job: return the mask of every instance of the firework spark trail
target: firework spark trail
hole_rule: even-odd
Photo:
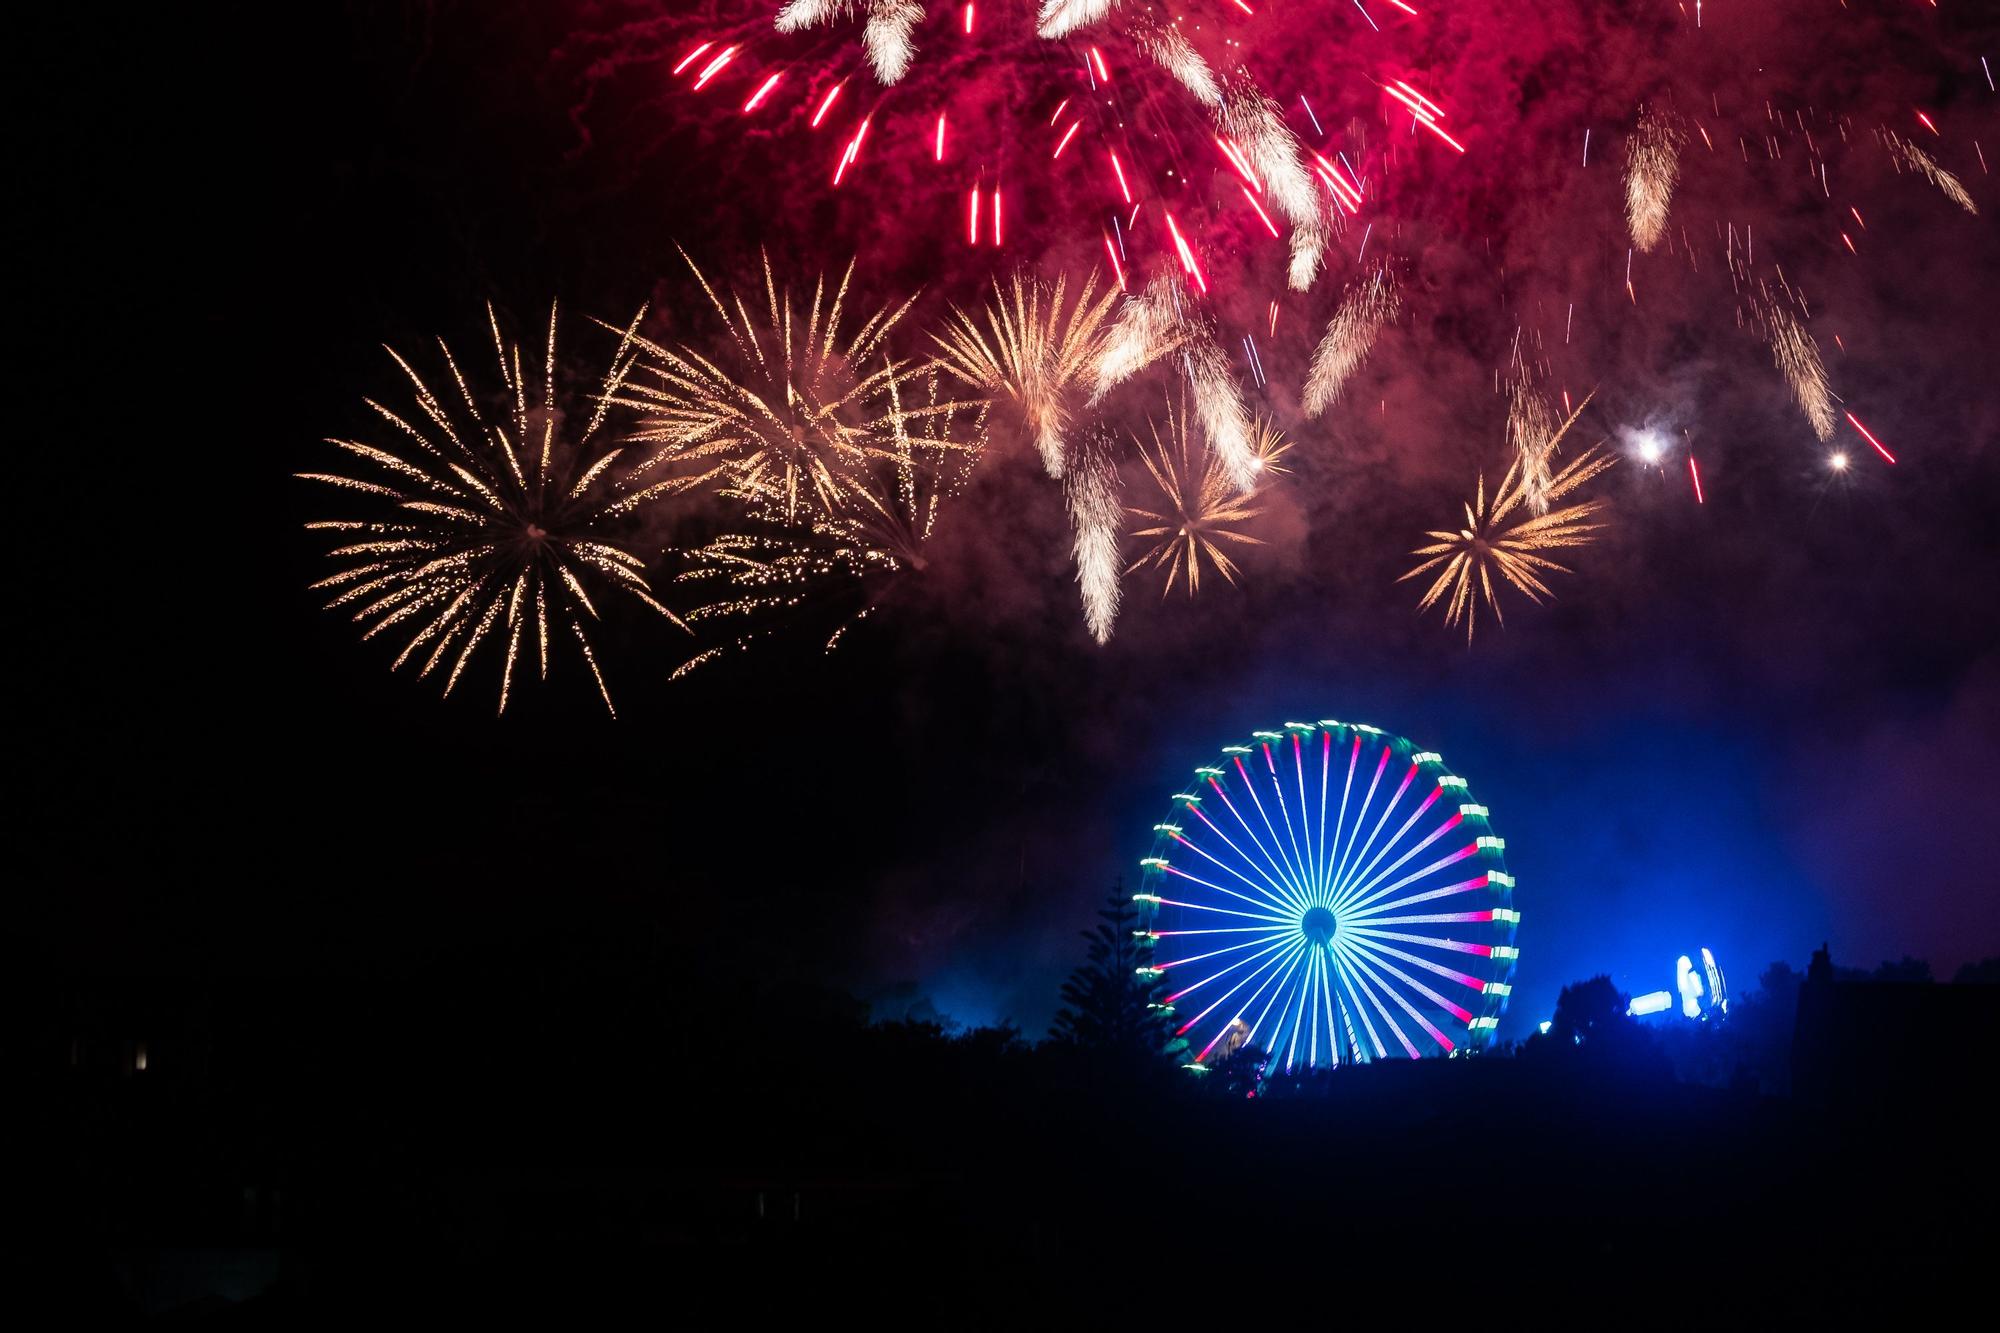
[[[907,74],[917,52],[911,37],[924,15],[923,7],[914,0],[790,0],[776,17],[775,26],[779,32],[790,33],[833,22],[865,10],[863,42],[867,57],[879,81],[886,86],[897,83]]]
[[[1950,200],[1968,213],[1978,214],[1977,205],[1958,177],[1941,166],[1922,148],[1885,127],[1879,131],[1883,141],[1896,161],[1923,176],[1933,184]]]
[[[840,508],[857,468],[872,459],[889,457],[914,423],[919,444],[950,449],[952,441],[923,430],[928,420],[956,411],[960,403],[903,409],[897,393],[925,367],[890,355],[886,340],[915,299],[875,311],[848,335],[842,332],[845,302],[853,270],[852,262],[829,297],[824,277],[817,279],[802,319],[795,310],[790,290],[778,286],[767,255],[763,263],[763,309],[756,314],[740,295],[720,293],[683,252],[684,259],[728,334],[733,368],[684,344],[673,349],[639,336],[633,341],[646,354],[616,400],[643,416],[633,440],[662,444],[675,457],[719,460],[737,492],[759,492],[783,508],[786,520],[795,522],[804,507],[830,514]]]
[[[532,618],[543,678],[548,668],[548,623],[551,613],[568,624],[608,711],[617,714],[582,620],[600,616],[583,580],[602,580],[679,625],[683,623],[653,596],[642,559],[618,536],[619,521],[651,500],[703,483],[705,474],[650,480],[654,459],[621,469],[629,445],[598,446],[600,427],[638,358],[637,318],[625,328],[582,430],[571,439],[556,374],[557,310],[551,307],[539,395],[517,345],[506,342],[490,305],[488,321],[506,397],[483,408],[446,342],[438,344],[460,401],[441,399],[402,355],[389,351],[412,386],[419,413],[406,417],[370,399],[368,405],[394,429],[401,450],[341,439],[328,441],[369,466],[378,480],[324,472],[298,475],[390,506],[388,519],[311,522],[308,529],[348,534],[352,538],[329,553],[344,566],[311,587],[335,592],[327,608],[347,608],[367,639],[401,624],[415,632],[392,665],[398,667],[429,645],[419,676],[427,676],[456,648],[443,691],[449,696],[478,646],[497,630],[505,643],[497,709],[508,706],[518,656]]]
[[[1043,0],[1039,13],[1037,31],[1040,36],[1047,39],[1060,38],[1102,19],[1117,6],[1119,0]]]
[[[1399,304],[1395,286],[1385,266],[1350,286],[1314,353],[1302,400],[1302,408],[1309,417],[1317,417],[1338,399],[1348,380],[1364,361],[1383,326],[1397,316]]]
[[[1163,503],[1159,511],[1133,507],[1127,512],[1154,525],[1134,531],[1136,537],[1156,539],[1155,544],[1127,569],[1128,575],[1148,566],[1166,571],[1162,596],[1169,595],[1177,580],[1184,583],[1190,598],[1197,593],[1204,561],[1232,585],[1238,570],[1221,543],[1261,545],[1261,540],[1234,528],[1262,514],[1254,505],[1258,492],[1238,493],[1212,453],[1196,462],[1190,447],[1187,393],[1185,388],[1168,399],[1164,437],[1158,419],[1150,421],[1151,446],[1140,440],[1142,461],[1157,486]],[[1258,421],[1259,438],[1272,460],[1289,447],[1267,421]]]
[[[1288,281],[1293,290],[1306,291],[1319,271],[1326,242],[1326,219],[1320,198],[1302,158],[1299,141],[1282,119],[1281,108],[1245,77],[1233,82],[1216,113],[1217,125],[1247,158],[1265,193],[1293,226]]]
[[[1664,235],[1668,214],[1679,172],[1679,156],[1687,138],[1673,114],[1651,106],[1640,109],[1637,126],[1627,145],[1626,212],[1633,243],[1642,252],[1650,252]]]
[[[1189,335],[1180,311],[1186,296],[1179,282],[1169,274],[1155,276],[1141,292],[1127,297],[1120,303],[1118,316],[1099,347],[1093,371],[1094,382],[1089,404],[1096,407],[1113,388],[1155,361],[1180,347]]]
[[[986,309],[984,326],[954,306],[943,337],[932,335],[941,352],[940,363],[954,376],[988,396],[1009,398],[1018,405],[1050,477],[1061,478],[1065,463],[1066,437],[1073,411],[1071,401],[1094,371],[1112,326],[1111,317],[1120,295],[1109,287],[1099,296],[1095,274],[1086,280],[1072,301],[1065,302],[1066,277],[1059,277],[1051,289],[1016,272],[1006,293],[995,281],[993,302]]]
[[[1108,643],[1119,607],[1121,568],[1118,532],[1123,511],[1118,496],[1118,471],[1110,428],[1099,422],[1086,431],[1078,443],[1063,483],[1074,536],[1073,551],[1087,628],[1098,644]]]
[[[1752,297],[1752,306],[1765,323],[1775,364],[1785,378],[1795,400],[1819,439],[1825,441],[1832,437],[1836,424],[1836,417],[1831,390],[1817,343],[1782,302]]]
[[[1589,500],[1510,522],[1526,504],[1520,455],[1516,455],[1490,503],[1482,474],[1474,501],[1465,506],[1465,526],[1457,531],[1433,531],[1426,534],[1433,541],[1411,553],[1426,558],[1398,581],[1416,578],[1438,568],[1437,577],[1419,601],[1419,613],[1443,600],[1447,626],[1465,620],[1468,646],[1474,637],[1477,602],[1482,598],[1498,623],[1505,624],[1493,578],[1496,574],[1538,604],[1554,595],[1543,580],[1545,574],[1570,571],[1544,552],[1587,545],[1605,524],[1588,521],[1602,511],[1604,500]],[[1614,458],[1592,445],[1549,481],[1549,500],[1561,500],[1613,465]]]
[[[1253,443],[1251,417],[1229,362],[1212,337],[1202,336],[1190,340],[1182,350],[1187,380],[1193,391],[1196,412],[1203,428],[1205,444],[1233,486],[1246,495],[1255,487],[1259,471],[1259,459]]]
[[[1517,383],[1511,399],[1507,428],[1508,440],[1521,464],[1521,487],[1526,507],[1537,516],[1546,514],[1553,498],[1553,461],[1559,451],[1560,441],[1574,425],[1594,395],[1594,390],[1578,403],[1567,418],[1557,423],[1545,399],[1523,380]]]
[[[1134,21],[1129,34],[1140,50],[1183,85],[1202,104],[1212,109],[1220,109],[1223,104],[1223,91],[1207,61],[1198,53],[1176,27],[1146,17]]]

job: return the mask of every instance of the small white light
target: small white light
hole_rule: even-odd
[[[1828,459],[1830,468],[1836,472],[1843,472],[1847,469],[1849,461],[1847,453],[1842,452],[1836,452]]]

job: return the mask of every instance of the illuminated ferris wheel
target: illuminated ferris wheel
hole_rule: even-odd
[[[1218,762],[1198,767],[1157,832],[1140,891],[1142,942],[1152,953],[1139,972],[1160,981],[1160,997],[1187,1046],[1187,1066],[1200,1071],[1243,1049],[1265,1053],[1264,1073],[1463,1052],[1489,1042],[1511,989],[1517,920],[1502,841],[1466,785],[1437,755],[1371,726],[1328,720],[1254,732],[1248,743],[1225,746]]]

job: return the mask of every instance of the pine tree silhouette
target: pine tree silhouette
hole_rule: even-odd
[[[1083,1048],[1122,1057],[1162,1058],[1176,1042],[1168,1009],[1162,1008],[1160,977],[1140,971],[1152,962],[1150,940],[1140,926],[1140,915],[1120,880],[1098,912],[1100,925],[1081,933],[1088,944],[1088,961],[1073,972],[1060,991],[1064,1006],[1054,1022],[1054,1039]]]

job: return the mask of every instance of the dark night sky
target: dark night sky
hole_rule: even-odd
[[[605,657],[625,718],[608,724],[569,665],[496,724],[487,680],[442,703],[303,591],[322,558],[299,524],[325,506],[288,474],[327,462],[321,437],[368,429],[362,397],[399,392],[379,344],[474,338],[484,301],[531,325],[550,299],[610,319],[652,299],[666,328],[699,328],[673,245],[728,273],[762,247],[799,268],[858,255],[871,292],[927,286],[917,320],[978,295],[986,271],[936,260],[935,222],[913,206],[871,222],[896,168],[829,203],[818,166],[769,170],[801,137],[751,142],[689,112],[656,55],[715,25],[659,5],[527,3],[327,6],[270,31],[213,33],[208,76],[153,78],[120,107],[60,105],[78,141],[30,156],[51,215],[96,263],[35,276],[55,305],[46,330],[87,386],[66,412],[65,447],[135,460],[86,505],[121,511],[110,549],[49,610],[36,840],[70,913],[58,957],[84,967],[314,969],[531,967],[572,935],[650,938],[697,974],[798,975],[1040,1030],[1096,897],[1134,864],[1180,775],[1250,729],[1296,716],[1365,719],[1441,750],[1492,809],[1520,883],[1522,965],[1507,1031],[1545,1015],[1560,984],[1605,969],[1630,991],[1668,985],[1673,955],[1707,943],[1745,985],[1769,959],[1928,957],[1942,974],[2000,948],[1980,789],[2000,760],[2000,654],[1990,593],[2000,572],[1990,324],[2000,299],[1995,190],[1965,147],[2000,148],[2000,105],[1977,71],[1997,28],[1973,6],[1712,4],[1697,47],[1667,5],[1587,6],[1598,34],[1545,5],[1527,36],[1502,7],[1459,4],[1421,51],[1471,132],[1459,176],[1401,197],[1418,312],[1384,338],[1345,407],[1295,431],[1299,474],[1262,527],[1245,586],[1169,603],[1135,579],[1114,640],[1092,645],[1078,618],[1058,497],[1023,450],[999,446],[941,531],[938,564],[825,659],[808,631],[669,687],[685,648],[672,629],[614,617]],[[1500,464],[1504,407],[1490,381],[1517,323],[1556,325],[1571,298],[1587,335],[1557,360],[1563,383],[1600,386],[1589,428],[1685,428],[1701,456],[1709,503],[1693,506],[1681,471],[1614,470],[1615,527],[1541,610],[1523,604],[1469,650],[1394,581],[1415,538]],[[1744,172],[1694,156],[1674,214],[1699,253],[1641,258],[1636,311],[1625,299],[1614,152],[1635,100],[1734,96],[1734,126],[1763,98],[1844,111],[1856,126],[1833,193],[1868,214],[1858,260],[1800,170]],[[1711,231],[1719,218],[1749,224],[1813,301],[1835,384],[1901,457],[1832,484],[1762,345],[1739,330]],[[1983,212],[1969,218],[1863,141],[1927,107]],[[1024,206],[1020,255],[1085,253]],[[1363,48],[1313,57],[1327,88],[1382,60]],[[1588,174],[1554,170],[1589,124],[1606,147]],[[1274,385],[1297,381],[1301,334],[1266,351]],[[87,62],[85,33],[52,34],[53,72]],[[1328,282],[1286,307],[1295,330],[1331,310]],[[29,564],[53,588],[79,567],[49,544]],[[570,349],[583,367],[605,350],[578,324]],[[1273,285],[1246,259],[1244,291]]]

